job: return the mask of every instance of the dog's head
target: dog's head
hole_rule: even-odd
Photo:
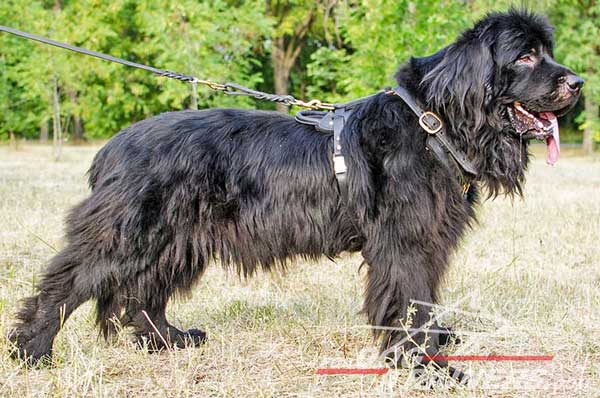
[[[577,102],[584,81],[566,67],[553,60],[553,29],[546,19],[528,12],[513,9],[506,13],[490,14],[465,33],[454,43],[428,59],[431,68],[424,74],[421,85],[431,106],[443,114],[456,131],[462,130],[472,135],[468,138],[477,140],[481,134],[509,134],[526,140],[534,138],[546,141],[548,147],[547,162],[551,164],[557,162],[559,151],[558,123],[556,118],[563,115]]]

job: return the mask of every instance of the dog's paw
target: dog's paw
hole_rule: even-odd
[[[146,349],[149,353],[156,353],[175,348],[197,347],[203,344],[207,339],[206,333],[198,329],[190,329],[187,331],[177,331],[173,333],[165,335],[160,335],[154,332],[143,333],[136,336],[138,348]]]
[[[441,327],[440,330],[441,330],[438,335],[438,342],[440,346],[445,346],[451,343],[452,342],[456,345],[461,344],[462,342],[461,338],[455,333],[451,330],[453,329],[449,327]]]
[[[190,346],[197,347],[205,343],[207,339],[207,336],[205,332],[201,330],[192,328],[187,331],[177,335],[174,344],[175,347],[182,348],[188,347]]]
[[[27,366],[46,365],[51,364],[52,354],[52,344],[48,342],[48,340],[44,334],[30,336],[17,330],[11,330],[8,335],[7,338],[10,343],[11,350],[10,355],[13,359],[24,361]]]
[[[420,386],[432,389],[444,389],[453,388],[459,386],[467,386],[470,378],[469,375],[460,370],[450,366],[439,367],[435,363],[431,363],[427,366],[423,365],[415,365],[412,370],[411,374],[416,380]]]

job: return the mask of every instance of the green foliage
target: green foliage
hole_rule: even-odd
[[[368,0],[347,9],[344,24],[345,29],[344,36],[349,44],[354,50],[350,61],[349,70],[360,71],[347,76],[342,83],[350,97],[364,95],[393,84],[393,75],[397,67],[412,56],[424,56],[429,55],[452,42],[460,31],[468,25],[468,13],[464,12],[465,5],[460,2],[448,1],[423,0],[418,2],[383,0]]]
[[[174,2],[159,0],[140,2],[129,0],[80,0],[62,3],[60,9],[46,8],[44,2],[33,1],[25,5],[11,1],[0,5],[0,23],[76,45],[130,60],[220,81],[238,81],[254,88],[261,80],[260,63],[255,55],[257,45],[271,30],[271,23],[251,1],[233,8],[225,1],[200,2],[189,0]],[[51,118],[51,81],[56,76],[60,87],[62,117],[68,126],[70,117],[76,114],[83,119],[87,137],[92,138],[108,137],[132,122],[162,112],[191,107],[191,86],[167,79],[158,79],[149,73],[24,40],[3,33],[0,38],[3,50],[0,59],[0,91],[1,99],[0,132],[15,131],[26,137],[34,137],[41,122]],[[225,96],[199,88],[199,106],[250,106],[254,103],[246,98]]]
[[[558,60],[568,65],[585,79],[585,100],[594,104],[591,111],[588,109],[588,115],[585,110],[578,118],[581,130],[589,126],[595,133],[595,141],[600,142],[600,116],[598,112],[598,104],[600,104],[600,45],[598,41],[600,37],[600,3],[595,1],[557,0],[550,9],[552,20],[558,22],[556,26],[557,44],[555,52]]]
[[[338,102],[344,100],[348,95],[347,90],[342,86],[350,80],[347,72],[350,59],[345,49],[341,49],[326,47],[320,47],[309,56],[311,61],[307,66],[307,73],[309,80],[309,85],[307,90],[307,94],[310,98],[314,98],[318,97],[327,98],[328,102]],[[337,91],[342,88],[342,93]]]
[[[271,57],[274,41],[283,37],[288,46],[310,13],[314,16],[305,36],[301,53],[290,73],[289,90],[296,97],[334,102],[350,100],[393,84],[393,75],[397,67],[411,56],[426,56],[451,43],[461,31],[490,10],[503,10],[510,6],[510,1],[367,0],[358,2],[292,0],[181,0],[176,2],[164,0],[77,0],[32,1],[6,0],[0,3],[0,23],[119,57],[216,81],[230,81],[267,91],[274,91],[274,68]],[[196,95],[190,85],[154,76],[146,72],[38,44],[6,34],[0,35],[0,139],[6,139],[10,131],[28,139],[37,137],[41,126],[52,118],[52,81],[58,80],[63,125],[72,130],[74,116],[82,118],[87,138],[106,138],[133,122],[161,112],[186,108],[222,106],[274,108],[272,104],[258,103],[248,98],[227,96],[199,86]],[[556,59],[569,65],[586,79],[585,96],[596,104],[600,103],[600,52],[597,40],[600,35],[600,3],[591,1],[544,0],[529,5],[540,11],[546,10],[557,29]],[[586,115],[583,110],[574,123],[584,126],[593,124],[600,133],[600,122],[596,111]]]
[[[39,118],[35,115],[47,108],[49,90],[40,96],[40,88],[44,86],[36,73],[42,73],[42,79],[47,79],[48,66],[47,57],[42,53],[33,70],[29,70],[25,67],[31,55],[33,44],[15,37],[4,34],[0,36],[0,46],[2,50],[0,54],[0,138],[7,138],[10,132],[27,137],[34,137],[38,126]],[[18,21],[18,8],[14,1],[9,1],[0,5],[0,21]],[[28,27],[38,18],[42,11],[39,5],[35,6],[31,5],[27,7],[30,22]],[[29,90],[30,87],[36,87],[37,95]]]

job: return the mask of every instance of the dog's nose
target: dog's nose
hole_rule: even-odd
[[[570,92],[576,94],[580,91],[584,83],[584,80],[577,75],[573,74],[569,74],[561,77],[560,81],[565,84]]]

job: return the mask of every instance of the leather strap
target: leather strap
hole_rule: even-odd
[[[434,113],[429,111],[424,111],[416,102],[404,87],[399,86],[387,91],[387,93],[399,96],[418,117],[420,126],[429,134],[426,143],[427,147],[432,150],[438,160],[450,168],[449,158],[454,160],[462,174],[463,181],[469,181],[475,178],[478,173],[474,165],[467,159],[466,155],[452,144],[445,131],[445,127],[441,118]]]
[[[333,142],[334,148],[333,161],[335,174],[340,192],[341,196],[346,198],[347,188],[347,169],[342,150],[341,134],[346,121],[352,110],[348,108],[337,108],[334,110],[333,123],[334,140]]]
[[[477,175],[477,170],[467,158],[465,154],[454,146],[446,134],[443,122],[439,116],[432,112],[423,110],[404,87],[400,86],[393,89],[386,89],[385,93],[399,96],[410,108],[418,118],[420,125],[428,135],[426,142],[427,148],[432,151],[436,158],[449,169],[453,170],[452,163],[454,162],[459,172],[460,182],[463,186],[463,194],[466,195],[470,187],[470,183]],[[333,134],[333,162],[335,175],[341,195],[345,196],[347,192],[346,168],[341,140],[341,133],[346,122],[354,107],[368,100],[377,94],[341,104],[336,104],[334,111],[324,112],[309,110],[298,112],[295,117],[297,122],[314,126],[317,131],[326,134]]]
[[[329,134],[333,133],[333,158],[334,172],[338,185],[341,197],[346,197],[347,191],[347,169],[343,153],[341,138],[341,134],[345,124],[349,116],[357,105],[362,104],[378,94],[374,94],[369,96],[360,98],[346,103],[336,104],[334,110],[326,113],[324,112],[308,110],[298,112],[295,116],[297,122],[314,126],[319,133]]]

